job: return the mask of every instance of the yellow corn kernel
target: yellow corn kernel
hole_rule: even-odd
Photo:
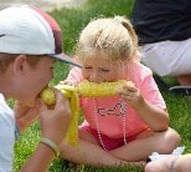
[[[40,96],[44,103],[48,105],[54,105],[56,102],[56,97],[54,92],[53,89],[52,89],[48,87],[44,89],[43,89],[41,93],[40,92]]]
[[[63,90],[69,91],[72,92],[75,90],[75,86],[74,86],[63,84],[59,83],[61,84],[59,84],[55,86],[53,86],[57,89],[62,91]]]
[[[61,91],[64,95],[66,98],[71,98],[75,89],[74,90],[74,86],[71,86],[63,84],[59,84],[53,87],[56,88],[56,89]]]
[[[116,95],[117,91],[121,89],[122,89],[123,86],[127,84],[129,85],[133,85],[134,84],[130,81],[122,80],[118,80],[120,81],[112,82],[108,82],[100,83],[100,84],[87,81],[84,81],[79,84],[76,88],[77,91],[80,95],[89,97],[104,96],[109,96]]]

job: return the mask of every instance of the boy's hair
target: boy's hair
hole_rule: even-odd
[[[19,54],[12,54],[0,53],[0,71],[3,73],[7,70],[8,66],[13,62],[18,55]],[[39,57],[35,55],[27,55],[26,58],[27,56],[27,61],[29,64],[29,65],[33,67],[42,59],[42,57],[46,57],[41,55],[38,56],[41,57],[41,58],[38,58]],[[36,57],[33,57],[34,56]],[[31,58],[32,57],[34,58]]]
[[[95,57],[99,55],[101,55],[104,57],[108,58],[108,57],[113,60],[130,60],[139,59],[138,41],[137,36],[134,30],[132,25],[129,20],[124,18],[124,17],[117,16],[113,18],[102,18],[92,21],[82,30],[77,46],[76,50],[76,54],[79,56],[80,60],[84,61],[87,58],[91,57]]]

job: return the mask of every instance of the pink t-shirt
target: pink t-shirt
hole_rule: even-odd
[[[109,96],[107,97],[98,97],[94,98],[90,97],[81,97],[80,101],[81,105],[85,118],[85,119],[82,125],[85,126],[89,126],[94,129],[99,131],[103,134],[111,138],[123,138],[125,133],[126,138],[130,137],[135,136],[148,128],[147,124],[144,122],[136,111],[128,105],[126,101],[119,96]],[[139,63],[133,63],[130,65],[128,65],[127,70],[128,77],[127,78],[131,80],[140,91],[144,98],[151,104],[164,110],[166,107],[165,103],[153,78],[151,70],[145,66]],[[70,72],[68,76],[67,80],[72,80],[78,83],[83,80],[83,77],[80,68],[73,68]]]

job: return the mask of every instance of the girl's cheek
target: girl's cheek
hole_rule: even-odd
[[[89,77],[89,73],[86,71],[82,70],[82,74],[85,79],[88,79]]]

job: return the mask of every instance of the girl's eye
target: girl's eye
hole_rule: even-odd
[[[102,68],[100,70],[103,72],[109,72],[111,70]]]
[[[90,66],[86,66],[84,67],[86,70],[91,69],[93,68]]]

